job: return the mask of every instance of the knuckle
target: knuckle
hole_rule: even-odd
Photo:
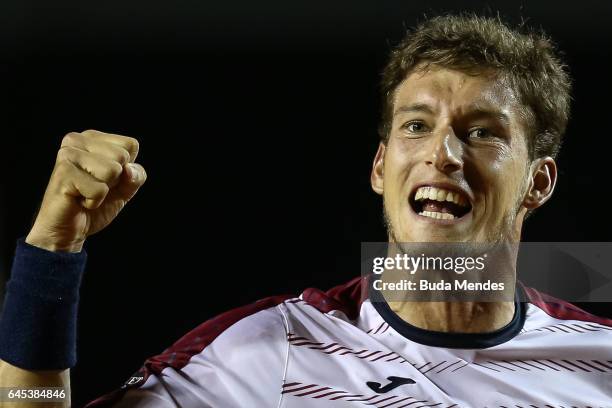
[[[81,132],[81,133],[86,136],[90,136],[90,137],[95,135],[95,134],[99,133],[99,132],[93,129],[88,129]]]
[[[72,170],[72,165],[70,161],[68,160],[61,160],[57,162],[55,169],[55,173],[61,178],[63,178],[69,174]]]
[[[105,183],[108,182],[112,181],[114,178],[114,174],[112,168],[112,166],[105,166],[100,169],[94,173],[94,177]]]
[[[123,166],[119,163],[114,161],[107,166],[106,165],[106,170],[107,174],[106,175],[108,180],[113,180],[120,176],[123,170]]]
[[[67,161],[59,162],[54,171],[52,176],[52,180],[49,185],[55,186],[55,189],[64,194],[69,192],[73,183],[76,178],[73,166]]]
[[[80,185],[81,191],[85,191],[84,196],[88,199],[96,201],[100,201],[104,199],[107,194],[110,190],[107,184],[99,181],[88,180]]]
[[[127,143],[130,150],[137,152],[139,149],[139,143],[137,139],[135,138],[130,137],[126,137],[126,143]]]
[[[130,158],[130,154],[126,149],[122,148],[118,148],[117,150],[116,148],[116,154],[114,158],[115,161],[121,164],[125,164],[129,162]]]
[[[81,136],[81,134],[77,132],[68,132],[62,139],[61,147],[68,146],[69,146],[77,142],[77,141]]]
[[[92,198],[97,199],[101,199],[105,197],[108,193],[110,189],[108,185],[104,183],[98,183],[98,187],[95,190]]]
[[[57,154],[57,160],[58,164],[60,162],[69,160],[71,156],[70,148],[66,146],[62,146],[59,150]]]

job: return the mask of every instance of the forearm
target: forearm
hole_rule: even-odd
[[[50,407],[59,408],[70,407],[70,383],[69,370],[55,370],[43,371],[25,370],[12,365],[7,362],[0,360],[0,387],[6,391],[7,388],[13,388],[16,390],[24,390],[38,388],[61,387],[64,392],[58,395],[65,395],[62,402],[54,402],[41,404],[40,402],[27,401],[21,402],[10,402],[5,398],[0,401],[0,408],[9,407],[21,408]]]

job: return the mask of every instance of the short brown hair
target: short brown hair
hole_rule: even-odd
[[[409,32],[399,45],[392,50],[390,58],[382,74],[381,88],[383,101],[382,118],[379,133],[384,144],[388,141],[393,115],[393,102],[396,89],[412,70],[421,64],[442,66],[468,72],[480,72],[484,69],[491,69],[505,77],[528,111],[530,123],[527,142],[531,159],[546,156],[557,157],[570,113],[570,102],[571,80],[555,46],[543,32],[534,32],[523,27],[512,28],[498,18],[482,17],[471,14],[456,15],[445,15],[431,18]]]

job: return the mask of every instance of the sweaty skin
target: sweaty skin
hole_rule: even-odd
[[[80,252],[86,238],[108,226],[146,181],[146,173],[143,167],[135,162],[138,154],[139,144],[134,138],[91,130],[79,133],[75,132],[67,134],[63,139],[40,209],[33,226],[26,239],[27,243],[49,251]],[[67,401],[60,403],[39,403],[35,402],[11,403],[0,403],[0,407],[70,407],[70,393],[69,370],[55,371],[36,371],[20,369],[0,359],[0,387],[32,388],[37,387],[64,387],[68,396]]]
[[[395,91],[391,131],[386,144],[381,142],[373,162],[371,182],[374,191],[382,195],[390,242],[519,242],[523,222],[528,210],[539,207],[551,197],[556,179],[556,163],[549,157],[530,160],[527,142],[530,115],[509,86],[492,72],[482,72],[476,75],[441,67],[431,66],[426,69],[418,66]],[[515,304],[507,302],[389,302],[391,308],[410,324],[424,329],[447,332],[489,332],[500,328],[511,321]],[[461,193],[471,204],[470,213],[451,221],[429,218],[416,213],[409,201],[416,188],[423,185],[440,186]]]

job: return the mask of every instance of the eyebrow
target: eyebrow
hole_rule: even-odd
[[[509,116],[500,110],[478,103],[474,103],[470,105],[466,108],[467,113],[466,116],[475,117],[491,117],[497,119],[502,122],[506,125],[510,125],[510,120]]]
[[[434,112],[430,105],[423,103],[414,103],[416,104],[407,105],[403,105],[399,107],[394,111],[394,115],[396,115],[402,113],[406,113],[419,112],[424,113],[433,114]]]
[[[510,125],[510,119],[507,114],[499,110],[477,102],[467,106],[465,116],[474,117],[491,117],[499,120],[505,124]],[[400,106],[394,111],[394,115],[405,113],[415,113],[413,112],[421,113],[434,114],[434,110],[430,105],[423,103],[417,103],[413,104]]]

